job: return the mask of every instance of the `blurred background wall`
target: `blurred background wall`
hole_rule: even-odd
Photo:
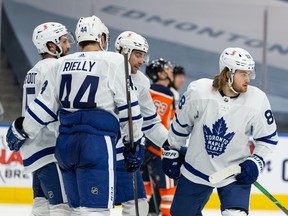
[[[179,64],[185,67],[187,73],[185,87],[181,90],[182,94],[190,81],[203,77],[213,78],[218,71],[218,64],[219,54],[227,47],[241,47],[249,51],[255,60],[257,77],[251,83],[266,92],[269,98],[280,132],[288,132],[288,99],[287,95],[288,89],[288,69],[286,63],[288,59],[288,26],[284,23],[288,18],[288,6],[286,2],[274,0],[219,0],[215,1],[209,0],[180,0],[176,1],[168,0],[151,0],[141,1],[119,0],[115,1],[99,0],[95,1],[89,0],[51,0],[47,1],[41,0],[2,0],[1,21],[1,52],[5,59],[15,78],[15,84],[20,84],[20,92],[22,83],[27,72],[40,58],[31,40],[32,31],[38,24],[49,21],[61,22],[68,27],[70,31],[74,33],[76,23],[80,16],[98,15],[109,28],[111,35],[110,51],[114,51],[114,42],[119,33],[125,30],[131,30],[146,36],[150,46],[150,59],[163,57],[175,64]],[[2,119],[3,123],[11,122],[10,118]],[[75,43],[72,51],[78,50]],[[5,107],[7,102],[2,99],[2,103]]]

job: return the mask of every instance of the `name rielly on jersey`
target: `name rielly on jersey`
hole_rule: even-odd
[[[72,62],[65,62],[64,65],[62,72],[63,70],[63,72],[68,71],[86,71],[91,72],[96,63],[95,61],[74,61]]]

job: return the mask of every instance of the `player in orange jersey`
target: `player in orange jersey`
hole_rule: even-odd
[[[145,160],[142,167],[143,172],[142,175],[147,195],[147,199],[150,200],[152,195],[152,189],[155,189],[153,195],[155,211],[157,214],[161,212],[162,216],[170,215],[170,208],[175,190],[174,180],[169,178],[163,173],[161,160],[162,150],[157,146],[149,140],[147,138],[146,145]],[[151,85],[150,92],[154,103],[157,109],[157,112],[160,116],[163,124],[168,130],[169,126],[169,122],[171,118],[174,100],[173,94],[170,89],[170,85],[173,80],[173,68],[170,62],[162,58],[153,60],[147,67],[146,70],[146,75],[152,80],[153,84]],[[160,205],[156,202],[155,195],[159,194],[160,200]],[[153,184],[151,187],[151,183]]]

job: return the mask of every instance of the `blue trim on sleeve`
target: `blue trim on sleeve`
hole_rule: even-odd
[[[40,124],[43,125],[47,125],[47,123],[45,123],[39,118],[37,116],[33,111],[32,113],[32,110],[28,107],[27,111],[32,117],[33,118]]]
[[[178,136],[185,137],[189,136],[190,133],[186,134],[182,133],[179,132],[174,129],[173,124],[171,124],[171,129],[174,134]]]
[[[175,113],[175,117],[177,124],[178,124],[183,128],[188,126],[188,124],[181,124],[178,119],[177,114],[178,113]]]
[[[152,124],[145,127],[142,127],[142,131],[146,131],[152,128],[155,124]]]
[[[143,117],[143,120],[146,121],[151,120],[157,117],[157,113],[154,114],[154,115],[146,117]]]
[[[140,114],[137,116],[132,117],[132,119],[133,121],[138,120],[142,118],[142,115]],[[128,121],[129,118],[128,117],[126,118],[121,118],[118,120],[122,123]]]
[[[121,147],[117,148],[116,149],[116,154],[123,153],[124,151],[124,146]]]
[[[24,166],[28,166],[32,164],[39,159],[45,156],[50,155],[55,153],[55,147],[53,146],[54,147],[50,147],[39,151],[35,153],[31,156],[28,158],[24,160],[23,159],[23,164]]]
[[[128,105],[127,104],[119,107],[118,106],[118,110],[119,112],[124,110],[128,108]],[[134,101],[136,102],[131,103],[131,107],[136,106],[138,105],[138,101]]]
[[[271,138],[277,135],[277,132],[276,131],[270,135],[263,137],[255,139],[257,141],[259,141],[274,145],[277,145],[278,141],[272,141]]]
[[[37,98],[34,100],[35,102],[36,103],[43,109],[53,118],[55,119],[53,120],[57,120],[57,115],[53,112],[44,104],[39,100]]]

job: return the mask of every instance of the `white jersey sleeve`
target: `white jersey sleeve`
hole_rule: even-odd
[[[140,106],[141,114],[143,117],[143,121],[142,130],[147,138],[155,144],[161,148],[163,144],[166,140],[168,135],[168,131],[167,130],[161,122],[161,117],[157,114],[155,105],[154,105],[149,89],[150,91],[150,82],[148,78],[140,71],[139,71],[135,74],[131,74],[132,80],[133,82],[137,89],[136,88],[136,92],[138,99],[138,101]]]
[[[278,138],[276,125],[272,110],[266,94],[259,89],[255,87],[249,86],[249,97],[249,101],[252,110],[252,106],[255,110],[255,114],[251,122],[253,130],[253,137],[255,145],[254,153],[260,156],[265,160],[267,155],[271,153],[277,144],[278,142]]]
[[[37,134],[33,139],[27,139],[21,149],[20,149],[23,161],[24,169],[25,172],[32,172],[41,167],[49,163],[56,161],[54,154],[54,148],[56,141],[56,135],[54,131],[50,131],[47,127],[43,127]],[[24,81],[23,88],[22,112],[24,116],[26,109],[31,102],[33,102],[36,97],[41,90],[45,75],[51,71],[51,67],[57,60],[54,58],[48,58],[39,61],[27,74]]]
[[[197,87],[197,82],[195,81],[190,84],[180,100],[179,100],[175,115],[169,129],[168,141],[171,146],[179,150],[181,146],[186,146],[187,140],[189,137],[193,127],[195,118],[197,118],[198,112],[196,107],[197,105],[197,100],[194,100],[194,98],[198,98],[199,96],[197,91],[195,91],[196,85]]]
[[[126,83],[124,67],[124,56],[113,52],[95,51],[97,52],[79,52],[60,58],[54,66],[53,72],[48,74],[44,82],[43,90],[29,107],[25,115],[25,119],[23,123],[25,132],[32,137],[38,134],[34,127],[42,127],[56,120],[58,111],[61,108],[71,112],[81,109],[102,109],[112,114],[119,119],[121,127],[125,134],[129,135],[128,117],[126,93]],[[132,90],[131,94],[132,114],[133,124],[134,140],[137,140],[144,135],[141,130],[143,120],[139,108],[137,97]],[[114,112],[118,108],[118,116]]]

